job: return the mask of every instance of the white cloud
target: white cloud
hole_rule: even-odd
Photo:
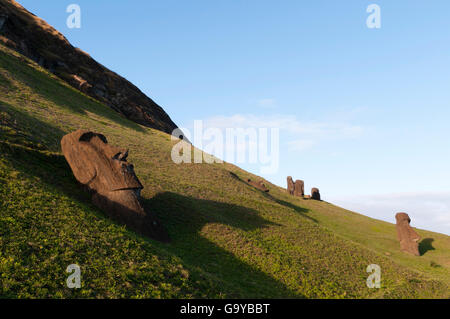
[[[345,138],[354,138],[360,136],[363,131],[363,127],[344,123],[311,122],[298,120],[296,116],[290,115],[266,115],[244,114],[235,114],[230,116],[216,116],[208,118],[203,121],[205,127],[211,127],[223,129],[230,128],[278,128],[286,141],[290,151],[302,151],[319,143],[324,140],[333,140]]]
[[[398,212],[407,212],[411,218],[411,225],[418,228],[442,233],[450,235],[450,193],[446,192],[429,192],[427,193],[405,193],[377,195],[370,195],[354,197],[350,196],[346,197],[330,198],[331,202],[348,209],[375,218],[395,223],[395,214]]]

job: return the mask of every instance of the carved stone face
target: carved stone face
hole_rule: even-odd
[[[164,241],[168,241],[168,237],[163,227],[152,215],[145,212],[140,202],[140,192],[143,188],[134,171],[133,165],[127,162],[128,151],[109,145],[104,135],[88,131],[78,130],[63,137],[61,141],[62,151],[73,172],[75,178],[93,192],[92,199],[93,203],[111,217],[150,237]]]
[[[296,180],[294,186],[294,195],[297,196],[301,197],[304,196],[304,181],[300,180]]]
[[[247,179],[248,184],[249,184],[264,192],[269,192],[269,190],[263,182],[261,181],[256,182],[251,180],[252,179]]]
[[[293,180],[291,176],[288,176],[287,179],[287,190],[289,194],[293,195],[294,193],[294,184]]]
[[[76,178],[79,182],[100,193],[111,191],[124,190],[134,190],[139,196],[139,192],[143,187],[135,174],[133,165],[127,162],[128,150],[122,149],[109,145],[104,135],[87,131],[79,130],[63,137],[61,142],[62,150]]]
[[[320,192],[318,188],[312,188],[311,191],[311,199],[320,200],[321,200]]]
[[[420,239],[420,237],[414,230],[410,225],[411,220],[408,215],[409,214],[403,213],[397,213],[395,217],[396,219],[396,226],[398,238],[400,242],[401,250],[412,254],[418,256],[420,255],[418,248],[418,242]]]

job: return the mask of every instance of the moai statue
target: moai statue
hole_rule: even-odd
[[[304,181],[300,180],[296,180],[294,186],[294,196],[304,197]]]
[[[255,182],[250,179],[247,180],[248,184],[249,184],[260,190],[264,192],[269,192],[269,190],[262,181]]]
[[[318,188],[312,188],[311,191],[311,199],[317,200],[321,200],[321,198],[320,193]]]
[[[144,188],[135,174],[133,165],[127,162],[128,150],[121,149],[109,145],[105,136],[101,134],[83,130],[78,130],[64,136],[61,141],[62,151],[76,179],[92,193],[92,200],[94,204],[112,218],[147,236],[163,241],[169,241],[168,235],[158,220],[151,214],[145,212],[140,202],[140,191]]]
[[[414,230],[410,225],[411,218],[405,213],[401,212],[396,214],[395,219],[396,217],[396,227],[398,239],[400,242],[400,247],[402,251],[412,254],[416,256],[420,256],[418,246],[418,242],[420,239],[420,237]]]
[[[288,176],[287,179],[287,190],[289,194],[294,195],[294,184],[293,180],[291,176]]]

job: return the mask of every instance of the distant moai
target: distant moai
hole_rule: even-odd
[[[288,176],[287,179],[287,190],[290,195],[294,195],[294,184],[293,180],[291,176]]]
[[[416,256],[420,256],[418,246],[418,242],[421,238],[414,230],[410,225],[411,218],[405,213],[401,212],[396,214],[395,219],[396,217],[396,227],[398,239],[400,243],[400,247],[402,251],[412,254]]]
[[[300,180],[296,180],[294,186],[294,196],[304,197],[304,181]]]
[[[317,200],[321,200],[320,193],[318,188],[312,188],[311,191],[311,199]]]
[[[255,187],[264,192],[269,192],[269,190],[266,186],[261,180],[257,182],[251,181],[253,180],[249,179],[247,180],[248,184],[249,184]]]

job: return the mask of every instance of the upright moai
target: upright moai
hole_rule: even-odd
[[[418,246],[418,242],[421,238],[414,230],[410,225],[411,220],[407,214],[402,212],[396,214],[395,219],[396,217],[396,227],[398,239],[400,243],[400,247],[402,251],[412,254],[416,256],[420,256]]]
[[[320,193],[318,188],[312,188],[311,191],[311,199],[317,200],[321,200]]]
[[[294,186],[294,196],[304,197],[304,181],[300,180],[296,180]]]
[[[291,176],[288,176],[287,179],[287,190],[289,194],[294,195],[294,184],[293,180]]]

